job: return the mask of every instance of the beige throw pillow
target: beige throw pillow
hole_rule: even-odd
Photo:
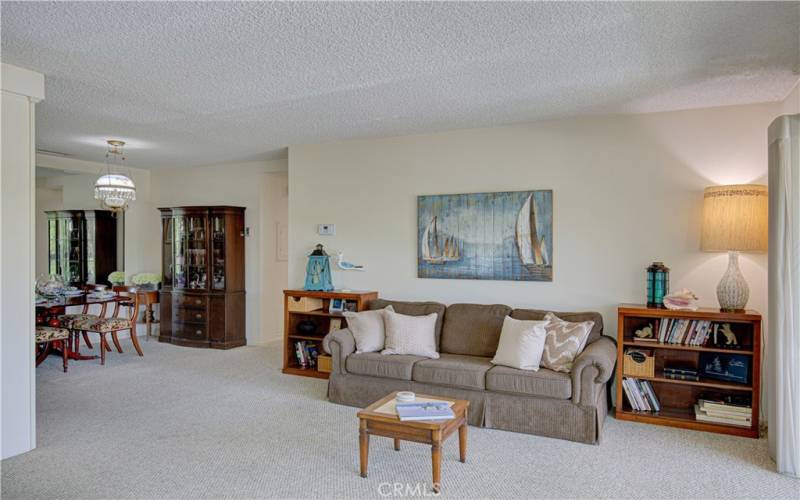
[[[538,371],[547,333],[545,326],[548,322],[544,321],[518,320],[506,315],[502,328],[497,350],[491,364],[501,365],[524,370]]]
[[[384,315],[385,311],[394,311],[393,307],[390,305],[383,309],[358,312],[344,312],[343,315],[347,322],[348,329],[350,330],[355,340],[356,346],[356,353],[375,352],[382,350],[384,348],[385,338]]]
[[[381,354],[403,354],[414,355],[437,359],[440,354],[436,351],[435,328],[438,313],[434,313],[424,316],[411,316],[399,314],[392,311],[384,311],[385,333],[385,347]]]
[[[560,372],[570,372],[574,361],[584,348],[595,322],[589,321],[576,323],[564,321],[552,313],[547,313],[544,320],[548,322],[546,326],[547,334],[541,362],[541,366]]]

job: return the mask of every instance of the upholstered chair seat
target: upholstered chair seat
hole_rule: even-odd
[[[69,330],[65,328],[44,326],[36,326],[36,343],[43,343],[58,340],[63,340],[68,338],[70,334]]]
[[[38,367],[47,357],[51,353],[53,348],[60,348],[61,352],[63,367],[63,371],[67,373],[68,365],[68,345],[71,331],[66,328],[45,326],[36,326],[35,338],[37,351],[35,363]]]
[[[100,319],[100,316],[92,314],[67,314],[59,316],[60,324],[65,328],[74,328],[74,324],[77,322],[96,321]]]

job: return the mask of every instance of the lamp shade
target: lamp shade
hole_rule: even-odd
[[[704,200],[701,245],[702,251],[715,252],[735,251],[750,252],[767,252],[768,234],[768,193],[767,186],[751,184],[744,185],[730,185],[707,187],[704,192]]]

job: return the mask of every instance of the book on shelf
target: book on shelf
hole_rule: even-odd
[[[455,417],[454,413],[447,402],[411,402],[407,403],[396,403],[396,410],[400,421],[440,420],[447,420]]]
[[[687,366],[665,366],[663,370],[663,376],[666,378],[676,380],[699,381],[699,377],[697,369]]]
[[[316,366],[317,357],[319,356],[319,352],[315,343],[307,341],[295,342],[295,355],[298,365],[303,368],[307,368]]]
[[[699,347],[707,345],[711,337],[711,333],[718,325],[706,320],[693,320],[685,319],[667,318],[657,321],[656,330],[657,334],[655,339],[658,343]]]
[[[743,416],[726,414],[710,411],[701,407],[699,403],[694,405],[696,420],[704,422],[715,423],[745,427],[752,427],[752,416]]]
[[[653,389],[649,381],[628,377],[623,379],[623,390],[632,409],[636,411],[644,411],[659,412],[661,408],[660,402]]]
[[[746,395],[723,394],[713,393],[702,393],[699,397],[698,402],[704,409],[712,411],[723,412],[732,412],[749,415],[752,415],[752,400],[750,396]]]

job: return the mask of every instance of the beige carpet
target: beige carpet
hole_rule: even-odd
[[[325,402],[325,381],[281,375],[279,346],[238,348],[230,351],[197,350],[150,342],[144,343],[145,358],[135,356],[126,340],[124,354],[111,353],[105,367],[96,362],[72,362],[69,374],[60,373],[58,360],[52,357],[38,369],[38,449],[2,462],[2,498],[228,498],[381,498],[395,495],[394,484],[398,482],[401,496],[430,496],[430,450],[421,444],[403,443],[401,452],[393,452],[390,439],[372,438],[369,479],[359,478],[355,409]],[[775,473],[763,441],[607,420],[603,443],[594,446],[501,431],[470,428],[468,463],[458,463],[457,438],[446,442],[442,467],[443,498],[799,498],[800,482]]]

